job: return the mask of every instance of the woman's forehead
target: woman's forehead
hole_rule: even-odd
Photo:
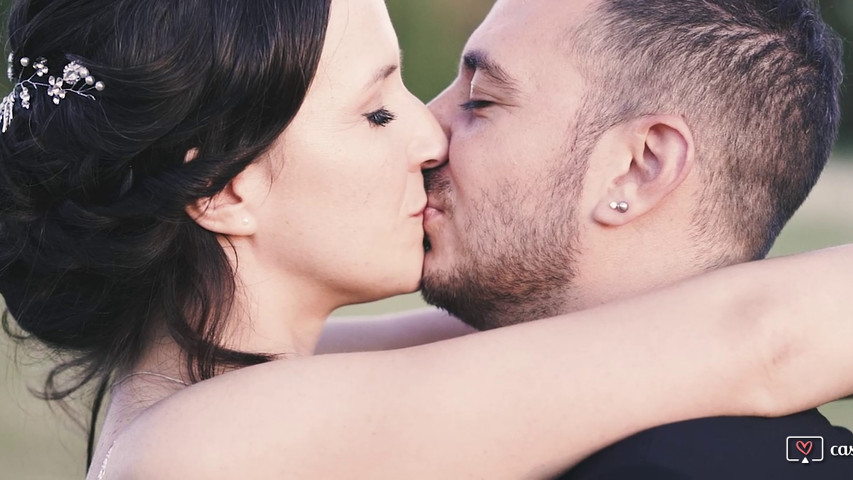
[[[372,82],[379,71],[390,65],[396,65],[399,61],[399,49],[397,39],[384,2],[380,0],[333,0],[326,38],[316,81],[329,83],[335,89],[347,88],[360,89]]]

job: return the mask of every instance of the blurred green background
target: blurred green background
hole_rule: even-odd
[[[60,479],[83,478],[84,443],[82,430],[59,409],[53,411],[44,403],[34,399],[27,390],[27,386],[38,386],[44,372],[45,361],[30,356],[0,335],[0,462],[0,479]],[[426,2],[407,0],[387,0],[405,53],[404,74],[409,87],[423,100],[429,100],[449,83],[455,74],[459,54],[467,36],[477,25],[493,2],[489,0],[433,0]],[[853,156],[845,153],[853,146],[853,97],[845,95],[846,119],[837,152],[824,176],[807,203],[792,221],[777,243],[774,255],[791,253],[844,243],[853,243],[853,196],[850,189],[853,184]],[[821,3],[826,17],[845,38],[853,38],[853,2],[846,0],[825,1]],[[423,305],[416,294],[367,305],[349,307],[339,312],[345,314],[366,314],[399,310]],[[826,406],[821,410],[836,423],[853,429],[853,402],[843,401]],[[850,66],[853,50],[848,43],[846,56]],[[9,0],[0,0],[4,13]]]
[[[432,98],[447,85],[447,80],[455,72],[459,53],[459,46],[463,44],[468,34],[480,21],[495,0],[467,0],[463,2],[448,0],[432,0],[428,2],[388,0],[388,6],[392,13],[407,59],[405,63],[407,82],[411,90],[424,99]],[[819,0],[824,17],[845,40],[845,58],[847,77],[853,69],[853,51],[849,39],[853,39],[853,0]],[[853,149],[853,95],[848,87],[844,93],[843,102],[844,116],[839,144],[842,149]]]

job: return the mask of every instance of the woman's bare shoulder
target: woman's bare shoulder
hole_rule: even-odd
[[[358,468],[358,455],[336,454],[336,449],[352,449],[359,432],[367,431],[382,408],[389,405],[382,398],[390,393],[379,376],[389,376],[385,355],[396,356],[393,352],[384,353],[340,355],[281,360],[239,370],[194,385],[167,398],[143,412],[116,438],[106,470],[106,479],[169,478],[270,478],[316,476],[319,471],[329,475],[338,474],[328,457],[345,458],[349,468]]]

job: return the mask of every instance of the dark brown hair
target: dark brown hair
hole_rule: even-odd
[[[30,110],[17,105],[8,131],[0,136],[0,290],[8,308],[3,325],[12,333],[9,313],[22,331],[67,357],[47,377],[43,397],[61,400],[90,382],[98,385],[90,434],[90,456],[93,443],[94,420],[113,373],[136,362],[156,322],[161,322],[186,353],[186,364],[194,380],[210,378],[221,367],[237,367],[267,361],[268,355],[228,350],[220,346],[220,336],[236,290],[233,271],[217,237],[194,222],[184,210],[190,203],[213,195],[267,150],[297,114],[317,69],[329,17],[330,1],[278,0],[18,0],[9,17],[9,46],[14,53],[12,76],[28,79],[34,65],[23,66],[19,59],[45,57],[53,75],[61,76],[63,66],[76,59],[107,87],[90,99],[71,95],[55,106],[45,91],[33,91]],[[199,151],[192,163],[183,161],[191,148]]]

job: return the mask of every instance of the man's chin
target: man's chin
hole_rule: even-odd
[[[458,275],[446,272],[430,271],[425,268],[424,275],[421,280],[421,296],[425,302],[436,307],[441,308],[470,326],[478,330],[487,330],[501,326],[490,324],[486,319],[493,316],[483,314],[487,307],[480,304],[466,287],[467,283],[463,283]]]

